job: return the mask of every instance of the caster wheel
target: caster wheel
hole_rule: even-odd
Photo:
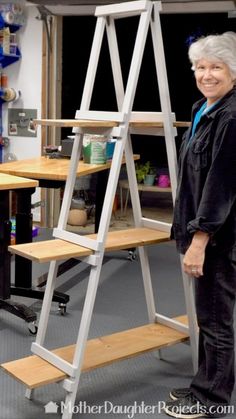
[[[136,252],[134,251],[129,251],[128,254],[129,252],[128,259],[128,260],[133,261],[136,259]]]
[[[62,315],[64,315],[66,312],[66,304],[60,303],[58,309],[59,313]]]
[[[33,322],[29,324],[31,325],[29,326],[28,327],[29,333],[32,335],[36,335],[38,330],[38,326]]]

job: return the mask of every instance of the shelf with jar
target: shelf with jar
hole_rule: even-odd
[[[25,19],[23,14],[18,15],[13,13],[10,8],[14,5],[10,3],[0,6],[0,64],[2,68],[12,64],[17,61],[21,58],[21,54],[16,41],[16,31],[22,27],[25,22]]]
[[[0,67],[0,163],[2,163],[3,159],[3,148],[8,146],[9,142],[8,138],[4,137],[3,136],[3,128],[2,105],[5,103],[12,102],[16,101],[19,97],[20,96],[20,92],[15,90],[16,89],[8,87],[8,79],[7,74],[2,72]]]
[[[21,23],[13,23],[14,21],[11,23],[10,22],[6,20],[6,16],[5,16],[4,12],[0,11],[0,29],[4,28],[8,28],[10,29],[12,33],[14,33],[20,29],[23,25],[23,19]],[[25,24],[25,21],[24,22]]]
[[[17,61],[21,58],[21,54],[19,50],[18,46],[16,42],[16,37],[15,33],[11,33],[9,27],[0,27],[0,64],[2,68],[12,64]]]
[[[7,66],[12,64],[17,61],[21,58],[21,54],[18,47],[15,48],[14,53],[4,53],[2,48],[0,45],[0,64],[2,68],[8,67]]]
[[[1,3],[0,6],[0,163],[2,162],[3,154],[3,147],[6,146],[3,135],[2,104],[15,101],[20,97],[20,92],[12,88],[8,87],[8,79],[7,74],[2,71],[2,69],[12,64],[21,58],[21,54],[16,41],[16,32],[25,24],[24,7],[21,3],[13,2],[15,3]]]
[[[2,71],[1,64],[0,62],[0,105],[3,103],[7,102],[11,102],[16,100],[18,99],[20,95],[20,91],[15,90],[15,89],[8,86],[8,77],[6,73]]]
[[[2,2],[1,0],[0,9],[0,28],[3,27],[10,27],[11,31],[11,32],[15,32],[25,24],[25,7],[22,3],[22,0],[19,2],[14,1],[14,3],[10,2],[8,3],[4,1]]]
[[[7,87],[9,88],[0,88],[0,105],[7,102],[7,103],[15,101],[20,97],[20,91],[17,91],[13,88]]]

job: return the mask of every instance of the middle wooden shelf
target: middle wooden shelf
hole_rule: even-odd
[[[91,249],[60,239],[51,239],[53,240],[42,241],[31,243],[27,243],[9,246],[9,250],[14,254],[18,255],[39,263],[44,263],[53,260],[65,260],[71,258],[80,258],[88,256],[93,253]],[[114,251],[164,242],[169,240],[169,233],[148,228],[133,228],[122,230],[109,232],[106,240],[105,251]],[[85,236],[96,240],[96,234],[93,234]]]

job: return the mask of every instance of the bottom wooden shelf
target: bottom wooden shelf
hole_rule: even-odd
[[[188,340],[187,334],[177,331],[172,328],[156,323],[152,323],[143,326],[97,338],[88,341],[82,370],[84,372],[135,356],[140,355],[146,352],[156,350]],[[5,371],[31,389],[36,388],[51,383],[60,381],[66,378],[66,374],[35,354],[21,359],[3,363],[1,366]],[[51,352],[53,352],[68,362],[72,363],[75,345],[72,345],[56,349]],[[187,321],[186,316],[180,316],[174,318],[185,325]]]

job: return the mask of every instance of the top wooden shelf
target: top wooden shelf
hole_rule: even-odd
[[[117,127],[119,123],[116,121],[89,120],[81,119],[82,120],[77,119],[34,119],[35,124],[43,126],[65,127],[69,127],[74,128],[72,127],[102,128],[106,127],[108,128]],[[163,122],[159,121],[149,120],[151,121],[145,120],[133,120],[133,122],[131,118],[130,126],[136,128],[163,128],[164,126]],[[174,121],[173,126],[178,128],[183,127],[189,127],[191,122],[183,121]]]
[[[105,127],[110,128],[118,126],[118,122],[113,121],[89,120],[66,119],[35,119],[34,122],[35,124],[43,126],[65,127],[84,127],[101,128]]]
[[[146,128],[144,127],[151,128],[163,128],[164,126],[163,122],[157,121],[145,121],[141,120],[139,121],[132,121],[130,122],[130,126],[136,128]],[[188,127],[190,126],[190,122],[184,121],[174,121],[173,123],[173,127],[179,128],[182,127]]]

